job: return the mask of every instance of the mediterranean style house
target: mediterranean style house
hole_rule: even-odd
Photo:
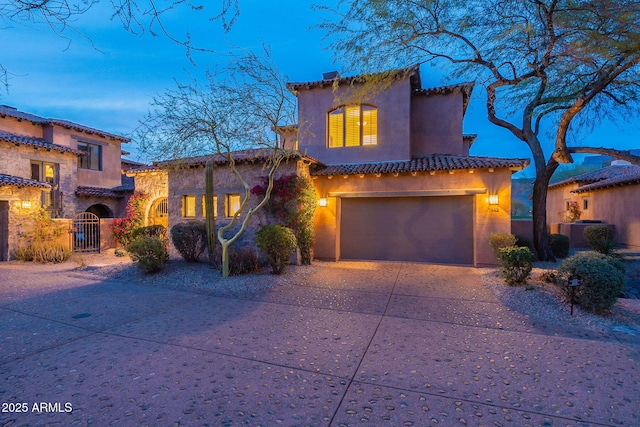
[[[493,233],[509,233],[511,228],[510,208],[511,174],[527,166],[528,159],[507,159],[470,156],[468,152],[476,136],[463,134],[462,123],[474,84],[462,84],[426,89],[422,89],[419,68],[415,67],[378,75],[343,77],[331,72],[318,81],[288,84],[288,89],[298,98],[298,124],[281,128],[283,148],[296,151],[298,155],[282,166],[278,174],[296,173],[310,176],[317,192],[319,205],[316,210],[314,258],[330,260],[384,260],[481,265],[496,263],[487,238]],[[128,173],[135,177],[136,189],[165,188],[164,193],[157,192],[147,207],[148,218],[155,218],[159,207],[166,199],[169,226],[187,219],[203,219],[204,167],[207,156],[154,163],[153,167],[133,169]],[[237,210],[242,192],[238,182],[223,168],[225,162],[221,158],[214,176],[218,219],[229,218]],[[255,185],[265,173],[260,155],[249,150],[235,153],[234,157]],[[261,225],[258,217],[252,227]]]
[[[618,242],[623,245],[633,247],[640,247],[640,166],[618,164],[579,175],[550,185],[547,197],[547,214],[549,223],[564,223],[571,203],[576,202],[581,213],[580,220],[589,222],[598,221],[614,225]]]
[[[39,208],[45,208],[52,218],[72,218],[82,212],[91,213],[100,218],[112,218],[120,215],[127,195],[133,191],[133,182],[130,178],[123,181],[121,166],[121,144],[129,142],[127,138],[64,120],[45,118],[3,105],[0,108],[0,260],[6,260],[18,244],[19,234],[29,228],[30,215]]]

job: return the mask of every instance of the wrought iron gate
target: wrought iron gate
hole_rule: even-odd
[[[74,217],[72,226],[73,238],[73,252],[94,253],[100,252],[100,218],[95,214],[88,212],[82,212]]]

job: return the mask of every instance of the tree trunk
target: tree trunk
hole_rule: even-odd
[[[551,249],[548,236],[546,208],[547,202],[547,196],[548,188],[551,177],[559,165],[555,160],[551,159],[544,169],[537,174],[533,190],[533,229],[534,247],[540,261],[555,261],[556,259]]]
[[[229,261],[229,254],[228,252],[229,246],[228,242],[223,242],[221,245],[222,252],[221,256],[222,260],[222,277],[224,278],[228,277],[230,272]]]

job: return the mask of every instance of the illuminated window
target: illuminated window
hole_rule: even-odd
[[[102,148],[100,145],[87,143],[83,142],[78,142],[77,147],[83,154],[78,157],[78,168],[102,171]]]
[[[239,194],[227,194],[225,198],[225,217],[233,217],[238,211],[240,209],[241,199]]]
[[[369,105],[353,105],[351,106],[342,106],[328,113],[328,148],[348,147],[377,144],[377,108]]]
[[[195,195],[183,195],[182,198],[182,217],[187,218],[192,218],[196,216],[196,200]]]
[[[205,200],[206,198],[204,194],[202,197],[202,216],[205,217],[206,217],[206,202]],[[214,218],[217,217],[217,196],[214,195],[213,200],[213,206]]]

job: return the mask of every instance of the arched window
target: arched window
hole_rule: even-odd
[[[328,146],[329,148],[377,145],[377,107],[370,105],[361,104],[357,105],[347,105],[336,108],[328,113]]]

